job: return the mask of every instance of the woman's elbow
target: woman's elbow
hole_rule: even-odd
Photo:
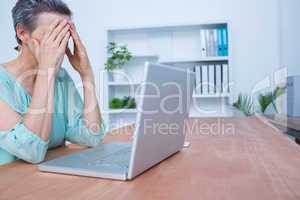
[[[5,150],[15,156],[19,159],[26,161],[26,162],[36,164],[41,162],[44,161],[46,153],[48,149],[48,142],[47,142],[43,140],[36,134],[32,132],[22,123],[21,122],[16,125],[14,129],[7,133],[2,135],[0,139],[0,146]]]
[[[44,157],[40,156],[41,157],[32,157],[26,160],[25,161],[32,164],[39,164],[45,160],[45,155]]]
[[[89,141],[87,145],[86,143],[86,146],[93,148],[98,146],[102,144],[103,142],[103,138],[101,137],[96,137],[98,138],[94,138]]]
[[[92,139],[91,143],[91,147],[96,147],[102,144],[105,136],[106,134],[106,128],[103,122],[99,131],[98,129],[98,132],[96,133],[91,130],[89,130],[89,135],[90,135],[94,136],[90,139]]]
[[[31,154],[31,155],[26,156],[26,158],[23,158],[23,160],[29,163],[34,164],[38,164],[44,161],[46,156],[45,154],[37,154],[39,155],[35,154]]]
[[[29,163],[34,164],[38,164],[44,161],[46,156],[47,148],[46,144],[45,146],[43,146],[45,145],[41,146],[34,148],[34,146],[31,150],[27,151],[27,155],[24,156],[23,160]]]

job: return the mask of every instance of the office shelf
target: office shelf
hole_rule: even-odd
[[[136,109],[111,109],[107,112],[111,114],[132,114],[130,113],[135,114],[139,111]]]
[[[197,65],[206,65],[210,66],[217,65],[223,65],[225,64],[229,66],[229,81],[233,81],[233,67],[231,66],[232,60],[231,56],[215,56],[201,57],[202,48],[201,43],[201,30],[227,28],[228,32],[228,45],[229,55],[231,52],[231,33],[229,23],[225,21],[210,22],[195,24],[171,24],[143,27],[112,27],[107,30],[107,34],[108,42],[115,42],[119,44],[127,44],[129,51],[133,54],[133,59],[123,67],[130,81],[115,82],[111,75],[107,74],[107,78],[104,103],[105,107],[108,111],[105,119],[109,125],[112,124],[119,126],[119,121],[135,121],[137,109],[127,109],[115,110],[109,109],[110,100],[116,97],[131,96],[137,99],[135,95],[140,93],[139,89],[144,77],[145,62],[151,62],[164,64],[178,67],[194,69]],[[219,103],[228,102],[232,105],[232,98],[234,93],[234,89],[230,88],[230,94],[211,94],[205,95],[193,94],[193,104],[205,107],[212,105],[218,107]],[[191,112],[200,117],[201,113],[195,112],[191,106]],[[214,115],[218,116],[218,112]]]
[[[197,98],[226,98],[230,97],[230,94],[228,93],[223,93],[218,94],[195,94],[194,93],[193,98],[199,99]]]
[[[197,58],[183,59],[165,60],[161,60],[158,62],[165,64],[178,64],[193,63],[210,62],[217,62],[228,61],[229,59],[229,57],[225,56],[219,57],[221,56],[217,56],[213,57],[201,57]]]
[[[132,56],[134,57],[132,58],[157,58],[158,60],[159,56],[160,55],[156,55],[152,54],[154,55],[148,54],[136,54]]]
[[[114,82],[112,81],[107,83],[109,84],[107,85],[112,86],[137,86],[141,84],[140,82]]]

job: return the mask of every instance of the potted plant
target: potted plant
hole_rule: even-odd
[[[272,105],[273,110],[277,113],[278,113],[278,110],[276,106],[276,101],[278,97],[282,96],[285,92],[285,87],[276,87],[276,89],[274,91],[265,93],[266,94],[260,94],[258,98],[258,100],[260,107],[261,113],[265,114],[267,111],[271,109],[270,105]]]
[[[233,106],[239,110],[246,116],[252,116],[254,113],[254,109],[253,102],[251,97],[247,95],[239,94],[238,99],[233,105]]]
[[[122,81],[126,80],[126,74],[123,68],[121,68],[133,58],[131,51],[130,53],[126,45],[118,45],[118,44],[114,42],[110,42],[107,48],[109,56],[105,65],[106,66],[105,69],[110,72],[111,72],[113,77],[114,81]]]
[[[113,98],[110,102],[110,108],[113,109],[135,109],[137,106],[135,98],[129,96],[125,96],[123,99],[117,98]]]
[[[110,108],[113,109],[121,109],[123,107],[123,103],[122,99],[117,98],[113,98],[110,103]]]
[[[135,99],[135,98],[129,96],[125,96],[123,99],[123,108],[131,109],[135,109],[137,106]]]

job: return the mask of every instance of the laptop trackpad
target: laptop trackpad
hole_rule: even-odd
[[[46,162],[39,165],[39,169],[42,171],[69,174],[87,176],[106,178],[119,179],[126,179],[131,153],[131,143],[113,143],[109,144],[105,144],[98,147],[81,152],[76,153]]]

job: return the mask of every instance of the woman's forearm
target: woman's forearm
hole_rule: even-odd
[[[47,75],[43,74],[37,75],[35,84],[31,103],[29,107],[28,113],[24,116],[24,125],[41,138],[45,141],[48,141],[51,130],[52,124],[52,116],[54,108],[54,97],[55,77],[55,73],[48,70]]]
[[[63,61],[63,60],[70,35],[68,22],[66,19],[62,20],[57,19],[53,21],[49,28],[44,35],[44,36],[39,42],[35,39],[31,39],[31,45],[34,50],[33,52],[36,59],[37,59],[39,72],[36,78],[32,97],[32,101],[29,107],[28,113],[24,116],[24,125],[33,132],[39,136],[42,140],[48,141],[52,126],[52,118],[54,103],[53,105],[54,97],[55,77]]]
[[[94,76],[92,72],[88,75],[89,76],[81,77],[83,83],[84,101],[84,107],[83,114],[85,123],[85,127],[86,126],[96,133],[100,131],[102,121],[100,109],[98,103],[96,92]]]

